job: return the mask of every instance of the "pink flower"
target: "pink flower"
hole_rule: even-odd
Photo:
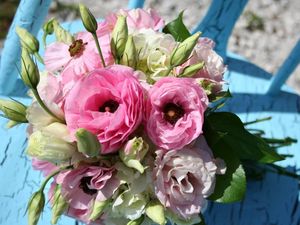
[[[60,173],[56,179],[57,184],[61,184],[61,190],[62,194],[69,204],[68,215],[72,216],[85,222],[88,222],[88,220],[94,201],[98,201],[101,202],[111,198],[114,193],[118,188],[120,184],[119,179],[115,177],[116,171],[114,167],[109,168],[98,166],[82,166],[70,171]]]
[[[176,67],[176,74],[180,74],[183,70],[186,67],[190,65],[196,64],[200,62],[204,61],[205,65],[203,69],[201,69],[198,73],[193,76],[196,78],[203,78],[216,84],[218,87],[216,91],[220,91],[223,83],[223,75],[226,71],[226,66],[224,65],[222,57],[217,54],[213,49],[215,45],[215,44],[211,39],[207,38],[200,38],[197,45],[195,47],[189,60],[182,65],[178,67]]]
[[[128,67],[119,65],[115,65],[102,69],[94,70],[88,75],[79,80],[71,90],[66,98],[65,108],[65,116],[68,127],[72,134],[79,128],[84,128],[97,135],[98,139],[102,145],[102,154],[111,153],[117,151],[126,140],[131,133],[138,127],[142,120],[143,114],[143,104],[144,100],[142,87],[138,81],[134,76],[134,70]]]
[[[140,9],[124,10],[122,9],[118,11],[120,12],[109,14],[105,19],[112,28],[111,28],[113,31],[113,28],[116,23],[117,19],[117,15],[122,15],[127,17],[127,22],[129,30],[134,31],[136,30],[145,28],[146,29],[152,29],[156,31],[157,31],[163,28],[165,24],[164,21],[154,10],[150,9],[148,10]]]
[[[55,42],[47,46],[45,53],[45,64],[46,70],[52,72],[60,70],[71,70],[73,74],[79,76],[84,74],[94,69],[103,67],[101,61],[99,54],[97,50],[95,42],[91,34],[87,32],[81,32],[76,35],[75,40],[71,45],[61,42]],[[110,46],[110,38],[109,33],[105,33],[105,35],[98,37],[103,55],[106,63],[108,65],[113,63],[113,57],[111,53]]]
[[[38,170],[42,172],[44,176],[47,176],[59,168],[55,165],[49,162],[36,159],[37,158],[32,158],[32,167],[36,170]]]
[[[188,219],[194,215],[199,213],[206,205],[206,197],[213,193],[215,185],[215,174],[219,171],[215,163],[211,152],[208,146],[207,146],[206,150],[199,148],[188,148],[186,147],[178,151],[174,150],[166,152],[162,150],[156,151],[157,156],[155,162],[155,166],[153,172],[153,176],[156,196],[163,205],[168,208],[176,214],[185,219]],[[207,145],[203,138],[204,142],[203,144]]]
[[[195,79],[189,78],[172,78],[168,77],[160,79],[150,90],[147,108],[147,131],[149,136],[154,143],[162,149],[180,149],[194,140],[202,133],[202,127],[204,120],[204,113],[207,107],[208,101],[207,97],[203,89],[199,85],[195,83]]]

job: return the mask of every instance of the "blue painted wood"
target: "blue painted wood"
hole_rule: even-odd
[[[33,34],[37,34],[37,33],[41,26],[48,11],[48,8],[52,0],[22,0],[19,6],[17,11],[12,25],[11,26],[1,54],[0,69],[0,93],[5,95],[10,94],[16,94],[16,90],[18,92],[20,88],[25,90],[25,88],[18,80],[18,72],[16,69],[20,56],[20,48],[19,39],[15,31],[16,26],[20,26],[25,28]]]
[[[128,7],[128,9],[141,8],[143,8],[145,0],[129,0]]]
[[[271,115],[274,120],[250,126],[265,130],[268,137],[279,137],[290,136],[300,140],[300,98],[285,84],[278,96],[267,96],[264,91],[269,82],[271,75],[255,65],[248,62],[241,57],[233,54],[228,54],[227,61],[229,69],[225,79],[229,82],[229,87],[234,96],[228,103],[225,109],[238,113],[242,120],[247,121]],[[262,181],[249,181],[246,199],[241,203],[224,205],[216,204],[209,204],[205,216],[208,225],[267,225],[271,224],[286,225],[300,225],[300,211],[298,182],[290,178],[268,173]],[[9,130],[5,129],[6,120],[0,117],[0,136],[3,137],[0,142],[0,225],[27,225],[27,219],[24,215],[27,202],[31,194],[38,189],[42,176],[31,168],[31,162],[24,152],[26,145],[26,126],[22,125]],[[295,154],[291,158],[279,164],[298,170],[300,161],[300,142],[292,146],[281,149],[280,153]],[[83,30],[81,22],[77,21],[63,25],[72,32]],[[50,220],[50,210],[48,205],[38,225],[48,225]],[[75,225],[75,220],[64,216],[59,220],[58,225]],[[29,98],[16,98],[29,105]],[[14,95],[20,95],[21,91],[17,91]],[[41,33],[37,36],[41,38]],[[51,42],[51,37],[47,40]]]
[[[226,60],[226,51],[229,37],[230,37],[233,28],[236,22],[243,10],[248,1],[249,0],[213,0],[207,13],[203,20],[195,27],[193,32],[200,31],[202,32],[202,36],[211,38],[216,42],[216,46],[215,50]]]
[[[282,86],[286,81],[299,64],[300,62],[300,40],[298,40],[298,41],[293,49],[283,64],[273,78],[271,79],[270,84],[268,88],[267,94],[271,95],[275,95],[279,93]]]

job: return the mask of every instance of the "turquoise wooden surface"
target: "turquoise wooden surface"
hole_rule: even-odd
[[[272,115],[273,120],[251,126],[263,129],[269,137],[279,137],[290,136],[300,140],[300,98],[289,87],[284,86],[277,96],[267,96],[265,92],[270,83],[271,75],[237,55],[228,53],[227,57],[228,71],[225,78],[229,83],[229,87],[234,97],[228,102],[226,109],[237,113],[245,121]],[[299,185],[297,181],[286,177],[268,173],[262,181],[252,181],[248,183],[246,199],[241,203],[224,205],[210,204],[205,214],[208,225],[268,225],[272,224],[285,225],[300,225]],[[5,129],[5,120],[0,118],[0,134],[2,138],[0,144],[0,225],[27,225],[27,218],[25,212],[26,205],[31,193],[38,189],[42,176],[31,168],[30,160],[25,155],[26,139],[25,132],[27,127],[23,125],[9,130]],[[294,157],[280,163],[282,165],[294,170],[299,168],[300,160],[300,142],[290,147],[282,148],[282,153],[294,154]],[[29,104],[30,99],[24,96],[24,87],[17,82],[14,86],[15,91],[12,95],[19,96],[18,100]],[[76,21],[65,25],[70,31],[75,32],[83,29],[81,22]],[[50,220],[50,210],[47,206],[39,225],[48,225]],[[76,225],[74,220],[65,216],[57,223],[61,225]],[[219,17],[212,17],[210,24],[218,24]],[[3,81],[1,89],[11,84]],[[227,9],[219,8],[219,15],[225,15],[222,11]],[[212,33],[216,32],[215,37],[221,37],[216,34],[222,30],[215,29]],[[230,17],[236,19],[241,12],[235,11],[238,15]],[[222,44],[221,40],[216,44]]]

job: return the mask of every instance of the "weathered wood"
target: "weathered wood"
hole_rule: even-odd
[[[143,8],[145,0],[129,0],[128,7],[128,9],[141,8]]]
[[[279,137],[290,136],[300,140],[300,97],[285,85],[279,95],[274,97],[265,95],[265,90],[269,82],[271,75],[237,55],[229,54],[228,59],[229,71],[225,76],[234,97],[228,103],[225,109],[238,113],[242,120],[248,121],[267,116],[273,116],[272,120],[263,123],[252,125],[253,128],[260,128],[266,131],[266,135],[270,137]],[[300,206],[298,196],[298,182],[290,178],[268,173],[262,181],[249,181],[246,199],[241,203],[224,205],[210,204],[205,214],[208,225],[267,225],[271,224],[286,225],[300,225]],[[42,176],[31,168],[31,162],[24,152],[26,145],[26,126],[22,125],[9,130],[5,129],[6,120],[0,117],[0,134],[2,138],[0,144],[0,225],[27,225],[27,218],[24,214],[29,196],[38,189]],[[228,37],[223,39],[222,35],[230,35],[233,24],[228,27],[224,24],[239,15],[229,15],[230,9],[221,9],[219,15],[214,11],[209,13],[212,17],[210,22],[207,15],[203,23],[211,28],[203,29],[205,36],[209,35],[217,41],[220,51],[224,53]],[[282,153],[294,154],[295,156],[279,164],[298,170],[300,161],[300,142],[292,146],[281,149]],[[243,7],[246,1],[213,1],[220,5],[224,3],[223,7]],[[73,32],[84,30],[80,21],[63,25]],[[50,220],[50,210],[48,205],[38,225],[48,225]],[[59,220],[58,225],[76,225],[74,220],[64,216]],[[24,88],[18,84],[13,87],[18,89],[13,95],[24,95]],[[4,81],[2,72],[0,77],[2,86],[9,90],[5,85],[13,85]],[[23,102],[29,104],[29,98],[17,98]],[[225,3],[236,2],[235,6]],[[54,40],[50,37],[48,41]],[[217,18],[223,21],[218,22]]]
[[[202,36],[212,38],[216,43],[216,50],[222,57],[226,58],[226,52],[228,40],[231,35],[232,30],[236,22],[243,10],[248,1],[249,0],[213,0],[207,13],[203,20],[195,27],[194,32],[199,31],[203,32]]]
[[[272,79],[268,88],[267,94],[272,95],[276,95],[279,93],[282,86],[286,81],[299,64],[300,62],[300,40],[299,40],[283,64],[275,75]]]

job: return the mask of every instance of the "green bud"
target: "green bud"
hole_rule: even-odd
[[[9,128],[14,126],[20,123],[26,123],[28,122],[26,118],[26,111],[27,107],[25,105],[18,101],[11,99],[13,100],[8,100],[0,99],[0,109],[3,113],[5,115],[2,115],[10,120],[8,124],[7,125]]]
[[[197,73],[197,72],[203,68],[205,63],[203,62],[199,62],[201,63],[191,65],[184,68],[184,70],[177,76],[182,77],[191,77]]]
[[[73,43],[74,39],[74,37],[66,30],[62,27],[56,19],[53,19],[52,22],[54,32],[56,39],[58,42],[62,42],[66,44],[71,45]]]
[[[25,84],[26,85],[30,88],[32,89],[36,89],[38,84],[40,80],[40,76],[39,71],[36,65],[33,61],[26,48],[22,48],[21,61],[21,78]]]
[[[65,212],[68,207],[68,203],[67,202],[64,198],[61,193],[61,188],[58,184],[55,189],[53,201],[52,210],[51,224],[56,224],[60,216]]]
[[[178,66],[185,62],[191,54],[194,48],[197,43],[198,39],[199,38],[201,33],[199,32],[198,32],[186,39],[182,42],[172,51],[170,64],[174,67],[177,66]]]
[[[144,220],[144,215],[141,216],[141,217],[135,220],[130,221],[125,225],[140,225]]]
[[[96,33],[98,26],[97,22],[95,18],[88,8],[84,5],[83,4],[79,4],[79,8],[81,19],[86,30],[91,33]]]
[[[106,206],[110,203],[110,199],[108,199],[106,200],[101,202],[97,201],[95,201],[93,207],[92,212],[89,218],[89,220],[94,221],[98,219],[100,217],[104,210]]]
[[[35,225],[37,224],[43,210],[45,205],[45,197],[43,192],[41,191],[39,191],[34,193],[29,201],[27,208],[28,212],[28,225]]]
[[[165,225],[167,221],[166,221],[164,212],[164,208],[160,202],[156,200],[152,200],[146,207],[146,215],[154,222],[160,225]]]
[[[37,39],[25,29],[21,27],[17,26],[16,31],[20,39],[22,47],[27,49],[27,51],[31,54],[37,53],[39,50],[39,43]]]
[[[44,128],[42,130],[36,131],[29,136],[29,141],[27,149],[27,154],[32,157],[35,157],[41,160],[48,161],[54,164],[60,163],[62,162],[66,162],[70,160],[74,154],[76,150],[76,148],[73,143],[67,142],[65,136],[69,136],[68,130],[65,124],[60,124],[62,123],[55,122]]]
[[[75,135],[77,140],[77,145],[78,151],[89,157],[94,157],[98,156],[101,148],[101,146],[97,138],[97,136],[86,130],[82,128],[80,128],[76,131]]]
[[[121,62],[121,64],[134,68],[136,67],[137,63],[137,53],[136,48],[134,43],[133,38],[132,36],[128,36],[128,40],[127,40],[125,48]]]
[[[149,147],[147,143],[143,141],[142,137],[136,138],[138,137],[134,137],[134,138],[128,141],[125,146],[121,151],[119,151],[120,158],[127,167],[133,168],[139,171],[141,174],[144,173],[144,167],[141,163],[140,161],[142,161],[148,151]]]
[[[46,43],[46,39],[47,35],[49,35],[53,34],[54,31],[53,22],[54,19],[52,18],[43,25],[43,42],[45,47]]]
[[[122,59],[121,58],[124,52],[126,43],[128,38],[128,29],[127,25],[126,18],[125,16],[118,16],[118,18],[112,33],[111,46],[112,52],[114,56],[118,59]]]
[[[6,128],[10,129],[11,128],[21,123],[11,120],[10,119],[6,125]]]

